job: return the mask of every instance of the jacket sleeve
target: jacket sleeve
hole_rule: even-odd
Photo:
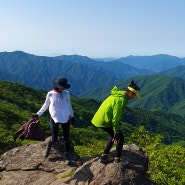
[[[39,117],[46,111],[49,106],[50,102],[49,97],[49,92],[46,97],[46,99],[44,103],[38,112],[36,113]]]
[[[68,99],[69,111],[69,115],[70,117],[74,117],[74,113],[72,107],[70,99],[70,93],[68,91]]]
[[[113,129],[114,131],[118,131],[120,126],[119,125],[120,119],[121,121],[121,115],[122,117],[124,107],[121,101],[116,101],[113,107],[113,116],[112,121]]]

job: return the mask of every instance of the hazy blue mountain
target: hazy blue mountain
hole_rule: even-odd
[[[107,57],[105,58],[92,58],[93,60],[100,61],[108,62],[113,61],[119,59],[117,58],[111,57]]]
[[[102,73],[104,73],[111,76],[118,78],[116,79],[121,79],[126,78],[132,76],[137,76],[147,74],[154,74],[154,72],[152,70],[148,69],[140,69],[132,66],[128,64],[123,64],[125,63],[114,60],[107,62],[99,60],[94,60],[85,56],[73,55],[64,55],[60,56],[54,57],[56,59],[68,61],[78,63],[80,63],[97,70]]]
[[[86,56],[76,55],[63,55],[54,57],[53,58],[60,60],[72,62],[86,64],[90,65],[91,63],[94,67],[96,61],[95,61],[92,59]],[[93,63],[94,63],[95,63],[94,65]]]
[[[133,76],[151,73],[151,72],[147,70],[139,69],[133,67],[119,62],[115,63],[111,62],[105,63],[107,62],[96,61],[84,56],[80,56],[76,55],[69,56],[53,57],[37,56],[20,51],[13,52],[0,52],[0,70],[1,74],[0,78],[3,80],[6,80],[14,82],[18,82],[35,88],[48,90],[53,87],[51,83],[52,79],[58,76],[63,76],[67,77],[72,86],[71,90],[73,94],[77,96],[90,88],[101,87],[112,84],[114,84],[117,80],[132,76]]]
[[[53,57],[49,57],[37,56],[25,53],[21,51],[17,51],[15,52],[4,52],[0,53],[0,71],[2,75],[0,77],[3,80],[18,82],[35,88],[49,90],[52,86],[51,81],[58,76],[63,76],[67,77],[72,86],[71,90],[74,95],[77,95],[89,89],[89,88],[98,87],[111,84],[115,82],[117,78],[98,71],[87,66],[79,63],[60,60],[54,59]]]
[[[96,66],[100,71],[102,69],[107,71],[108,68],[108,70],[112,69],[112,65],[115,66],[119,65],[119,67],[121,66],[120,62],[121,63],[129,65],[130,66],[122,66],[121,68],[123,69],[129,67],[130,70],[132,65],[133,69],[133,72],[131,69],[131,73],[133,73],[133,77],[134,76],[148,74],[152,74],[173,68],[177,66],[180,66],[185,65],[185,58],[179,58],[179,57],[162,54],[158,54],[160,55],[146,56],[131,56],[123,57],[118,59],[110,58],[101,58],[103,59],[97,58],[89,58],[85,56],[73,55],[64,55],[58,56],[55,58],[59,59],[71,61],[75,62],[79,62],[94,67]],[[119,70],[117,75],[121,80],[121,77],[126,78],[124,77],[129,77],[128,70],[127,72],[123,71],[121,76]],[[139,72],[134,73],[135,72],[134,68],[135,69]],[[113,73],[116,73],[116,70],[114,69]],[[138,69],[140,69],[143,71],[138,71]],[[123,75],[124,72],[125,75]],[[138,74],[141,73],[143,74]]]
[[[160,55],[146,56],[133,56],[123,57],[119,59],[115,60],[117,61],[125,63],[123,64],[128,64],[133,66],[137,68],[147,69],[151,70],[151,69],[156,72],[160,72],[177,66],[185,65],[185,58],[179,58],[175,56],[173,56],[162,54],[158,54]]]
[[[135,106],[143,109],[152,110],[162,110],[178,114],[185,116],[184,110],[185,108],[185,80],[181,78],[171,77],[176,72],[167,73],[164,75],[142,75],[150,71],[136,68],[118,61],[116,62],[102,62],[93,60],[87,57],[75,55],[71,56],[66,56],[62,60],[61,58],[37,56],[25,53],[21,51],[17,51],[15,52],[4,52],[0,53],[0,80],[16,82],[38,89],[49,90],[52,88],[52,79],[58,76],[63,76],[67,77],[72,86],[70,90],[71,94],[77,97],[87,97],[102,101],[104,99],[110,94],[110,90],[116,85],[122,89],[126,89],[132,79],[134,79],[141,89],[141,95],[142,99],[138,101],[136,100],[129,102],[128,106]],[[183,77],[183,69],[185,66],[178,67],[176,73]]]
[[[117,62],[113,61],[111,62],[99,62],[99,66],[98,64],[96,67],[97,70],[102,72],[104,71],[107,75],[114,76],[119,79],[127,78],[133,76],[137,76],[147,74],[154,74],[154,72],[150,70],[143,69],[139,69],[130,65],[126,64],[121,63],[123,62]]]

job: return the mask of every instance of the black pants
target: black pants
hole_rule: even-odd
[[[61,125],[63,133],[64,140],[65,144],[65,152],[69,152],[70,146],[69,136],[70,124],[68,123],[55,123],[51,118],[50,122],[51,126],[52,138],[52,143],[56,143],[54,142],[58,141],[58,135],[59,129],[59,125]]]
[[[114,143],[113,139],[114,137],[114,132],[113,128],[102,128],[104,131],[108,133],[110,137],[108,141],[104,150],[104,154],[108,154],[110,151]],[[115,157],[121,157],[121,153],[123,148],[124,137],[122,133],[121,132],[119,136],[118,143],[116,145],[116,152]]]

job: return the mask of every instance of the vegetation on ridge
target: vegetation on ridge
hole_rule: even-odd
[[[155,182],[159,184],[180,185],[185,183],[184,171],[185,169],[185,151],[184,144],[185,130],[183,120],[181,116],[161,111],[149,111],[136,108],[127,108],[127,109],[123,117],[122,127],[125,137],[125,143],[135,143],[148,153],[149,157],[149,168],[148,173]],[[15,83],[0,81],[0,98],[1,102],[0,111],[0,152],[1,154],[10,149],[16,146],[21,145],[28,141],[22,143],[19,139],[15,144],[12,137],[19,127],[30,118],[31,114],[36,112],[44,102],[45,98],[45,94],[38,90]],[[90,121],[101,102],[93,99],[83,98],[71,98],[75,113],[76,120],[75,127],[71,126],[71,137],[75,147],[75,151],[82,156],[87,156],[94,157],[102,151],[108,136],[105,133],[98,129],[93,127]],[[41,126],[45,132],[46,136],[50,136],[49,119],[48,111],[40,118]],[[173,145],[173,142],[182,144],[181,146]]]

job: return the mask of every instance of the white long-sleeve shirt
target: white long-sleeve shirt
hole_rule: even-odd
[[[74,117],[73,109],[72,108],[70,99],[70,95],[68,91],[64,90],[60,93],[54,90],[50,91],[47,94],[45,102],[41,108],[37,113],[38,116],[40,117],[48,108],[49,106],[49,112],[51,116],[55,123],[59,122],[60,123],[67,123],[69,119],[69,117]]]

